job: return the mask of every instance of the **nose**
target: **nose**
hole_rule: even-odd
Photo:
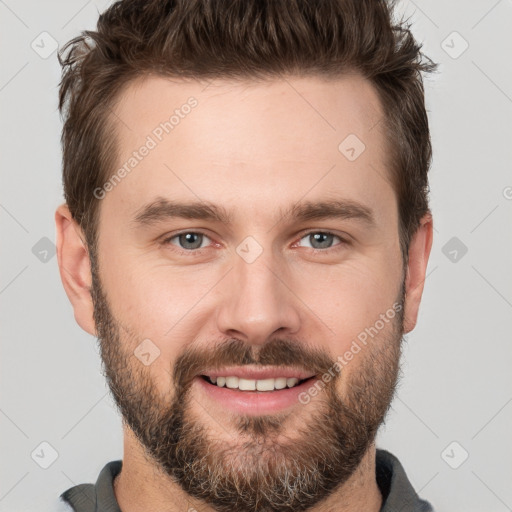
[[[234,267],[223,284],[222,299],[217,311],[217,327],[222,334],[228,337],[236,337],[249,343],[259,345],[263,344],[272,336],[278,334],[284,336],[294,334],[299,331],[301,323],[300,312],[300,300],[294,295],[292,279],[286,269],[278,266],[272,257],[267,257],[264,252],[256,261],[249,263],[235,255]]]

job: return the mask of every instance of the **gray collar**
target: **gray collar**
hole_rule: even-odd
[[[431,505],[427,502],[420,499],[410,483],[402,466],[398,459],[387,451],[378,449],[376,453],[376,480],[383,497],[383,504],[380,512],[433,512]],[[122,466],[122,460],[116,460],[106,464],[100,473],[95,484],[81,484],[73,487],[61,494],[61,499],[69,503],[75,512],[121,512],[114,493],[113,482],[116,476],[120,473]]]

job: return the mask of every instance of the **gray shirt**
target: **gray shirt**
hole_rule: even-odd
[[[420,499],[410,483],[402,466],[396,457],[387,451],[378,449],[376,455],[376,479],[383,498],[383,502],[380,512],[433,512],[432,506],[426,501]],[[59,496],[68,506],[68,510],[78,512],[121,512],[113,491],[113,481],[122,469],[122,461],[118,460],[107,463],[100,473],[95,484],[82,484],[72,487]]]

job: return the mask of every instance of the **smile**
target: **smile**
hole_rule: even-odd
[[[299,379],[295,377],[288,378],[286,377],[282,377],[262,379],[248,379],[235,376],[225,376],[213,377],[203,376],[201,377],[209,382],[209,383],[221,388],[225,387],[231,389],[235,389],[241,391],[261,391],[266,392],[285,389],[286,388],[292,388],[309,379]]]

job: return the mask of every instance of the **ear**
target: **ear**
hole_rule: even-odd
[[[433,237],[433,223],[431,213],[427,213],[421,218],[419,227],[412,238],[409,247],[409,257],[405,287],[406,289],[404,319],[404,334],[412,331],[416,325],[419,308],[423,291],[428,261],[432,245]]]
[[[57,235],[57,255],[60,275],[65,290],[74,310],[75,319],[82,329],[94,336],[97,334],[93,317],[93,305],[90,291],[92,280],[89,255],[82,230],[73,218],[66,204],[62,204],[56,211],[55,216]]]

